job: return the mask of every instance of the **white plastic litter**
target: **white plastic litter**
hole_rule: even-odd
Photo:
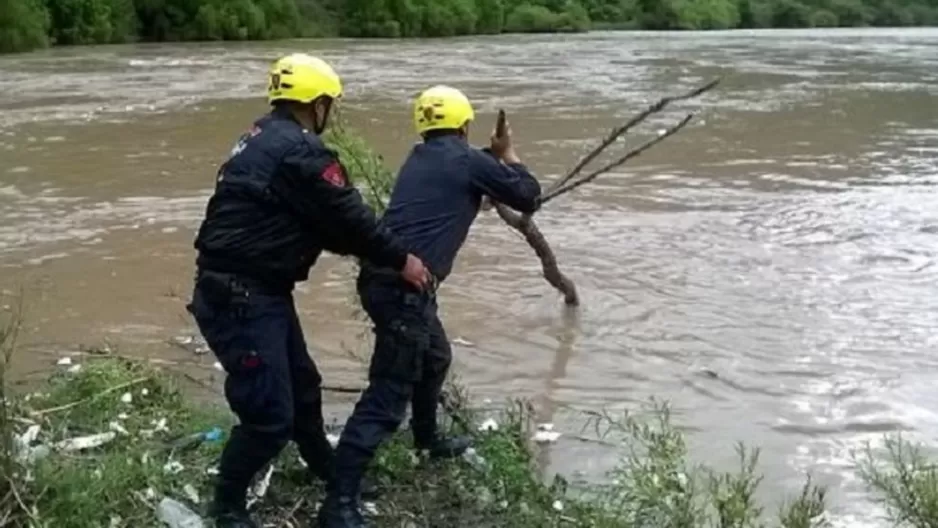
[[[536,443],[552,443],[557,441],[561,435],[561,433],[553,431],[554,424],[549,423],[539,424],[533,438]]]
[[[201,500],[199,495],[195,487],[191,484],[184,484],[183,491],[191,502],[195,504],[200,504]]]
[[[269,488],[273,472],[275,468],[273,464],[271,464],[262,478],[258,479],[250,491],[251,497],[248,499],[247,504],[248,508],[265,496]]]
[[[125,420],[129,418],[129,415],[126,413],[121,412],[123,413],[118,414],[118,419],[123,420]]]
[[[163,467],[164,472],[172,474],[177,474],[184,470],[184,466],[179,462],[174,460],[170,460],[172,461],[167,462]]]
[[[452,340],[452,344],[465,347],[473,347],[476,345],[475,344],[461,337],[457,337]]]
[[[141,396],[146,396],[149,394],[149,390],[145,388],[142,388],[140,392]]]
[[[158,433],[159,432],[168,432],[169,430],[167,426],[168,422],[166,418],[161,418],[158,420],[154,420],[150,423],[155,427],[154,432]]]
[[[489,418],[482,423],[478,428],[479,431],[497,431],[499,428],[497,421],[491,418]]]
[[[116,437],[116,432],[107,432],[64,440],[55,444],[56,448],[63,451],[77,451],[99,447],[113,441]]]
[[[463,454],[463,459],[468,463],[474,468],[478,470],[483,471],[487,468],[487,462],[484,457],[478,454],[474,448],[470,447]]]
[[[133,395],[129,392],[125,393],[121,396],[121,402],[125,403],[126,404],[131,404],[133,400]]]
[[[204,528],[205,526],[201,518],[184,505],[174,500],[167,497],[160,502],[157,508],[158,519],[171,528]]]
[[[57,361],[57,365],[60,366],[65,366],[72,365],[72,358],[68,357],[63,357]]]
[[[564,508],[563,502],[559,500],[555,500],[552,505],[553,509],[559,512],[562,512]]]
[[[115,421],[111,421],[109,424],[109,429],[114,432],[118,433],[122,435],[130,435],[126,428],[123,427],[119,422]]]

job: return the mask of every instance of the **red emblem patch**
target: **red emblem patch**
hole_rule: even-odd
[[[332,161],[322,172],[321,177],[326,181],[334,186],[343,187],[345,186],[346,182],[345,176],[341,167],[337,161]]]

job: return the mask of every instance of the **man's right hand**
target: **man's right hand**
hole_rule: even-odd
[[[412,254],[408,254],[406,262],[401,274],[404,280],[421,291],[426,290],[430,280],[430,273],[421,260]]]
[[[512,134],[510,125],[506,122],[504,135],[500,136],[494,131],[491,137],[490,149],[497,158],[507,163],[521,163],[514,151],[511,136]]]

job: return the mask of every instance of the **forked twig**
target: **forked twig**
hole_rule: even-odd
[[[542,204],[548,203],[547,202],[578,187],[594,180],[599,176],[608,172],[624,164],[629,160],[638,156],[655,145],[684,128],[693,118],[695,114],[689,114],[677,124],[668,129],[663,133],[604,166],[575,181],[570,182],[563,186],[547,192],[542,196]]]
[[[586,165],[596,158],[619,138],[652,115],[661,112],[666,106],[672,102],[694,98],[714,88],[722,79],[718,78],[691,91],[681,95],[664,97],[656,102],[624,124],[611,130],[603,139],[601,143],[579,161],[572,169],[549,188],[548,194],[562,187],[584,169]]]

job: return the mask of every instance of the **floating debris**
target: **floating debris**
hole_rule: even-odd
[[[553,509],[559,512],[562,512],[564,508],[563,502],[559,500],[555,500],[552,504]]]
[[[537,430],[535,433],[533,438],[536,443],[552,443],[557,441],[561,435],[561,433],[553,431],[554,425],[549,423],[537,425]]]
[[[149,395],[149,391],[147,388],[143,388],[140,392],[141,396],[145,396]]]
[[[71,357],[63,357],[57,361],[57,365],[60,366],[65,366],[72,365],[73,362]]]
[[[121,396],[121,402],[127,404],[131,404],[133,400],[133,395],[129,392],[125,393]]]

